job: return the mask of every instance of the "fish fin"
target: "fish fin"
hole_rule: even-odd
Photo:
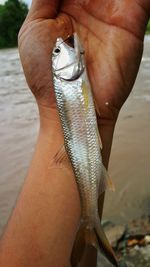
[[[54,158],[54,160],[56,163],[57,164],[61,163],[63,161],[68,159],[67,154],[65,148],[64,144],[56,154]]]
[[[84,99],[84,103],[86,111],[87,112],[88,111],[89,103],[89,97],[87,89],[87,85],[85,81],[83,81],[82,84],[82,91]]]
[[[98,129],[97,128],[98,132],[98,136],[100,147],[101,151],[103,148],[101,137]]]
[[[95,109],[98,116],[100,117],[100,111],[97,103],[95,98],[93,98]],[[101,150],[102,150],[103,147],[101,138],[100,133],[98,127],[97,129],[97,133],[98,137]]]
[[[109,175],[109,174],[104,165],[102,167],[102,173],[106,180],[107,184],[107,188],[110,190],[115,191],[115,186],[110,176]]]
[[[87,250],[92,252],[92,249],[99,250],[101,250],[104,255],[110,262],[114,264],[114,266],[118,267],[117,260],[114,253],[112,248],[111,247],[101,226],[97,224],[95,228],[89,228],[87,224],[82,224],[78,231],[76,239],[74,245],[71,258],[71,266],[74,267],[80,266],[80,265],[84,260],[85,254]],[[96,260],[96,254],[95,252],[95,257],[93,257],[93,261]],[[85,265],[88,266],[93,266],[92,262],[91,265]],[[100,225],[100,220],[99,223]]]
[[[96,132],[97,130],[97,135],[99,143],[99,144],[101,151],[103,147],[102,142],[98,128],[97,128]]]
[[[112,191],[115,191],[115,187],[113,182],[111,178],[109,176],[108,172],[103,164],[102,169],[102,173],[101,178],[99,184],[99,196],[107,190],[105,189],[108,189]]]
[[[110,244],[102,227],[100,222],[99,218],[97,218],[96,227],[95,225],[94,231],[97,238],[98,243],[99,247],[100,250],[103,254],[110,262],[111,263],[114,265],[112,266],[119,267],[119,264],[116,256]]]
[[[93,98],[95,109],[98,116],[100,117],[100,112],[99,107],[95,98]]]
[[[83,260],[84,256],[86,250],[90,249],[90,247],[98,249],[98,243],[96,237],[96,236],[92,230],[88,228],[87,227],[85,223],[82,223],[77,233],[73,248],[71,258],[71,265],[72,267],[76,267],[80,265],[80,264]]]

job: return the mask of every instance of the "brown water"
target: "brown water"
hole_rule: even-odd
[[[36,137],[38,126],[38,115],[35,101],[27,87],[21,66],[17,49],[0,50],[0,232],[1,232],[8,218],[15,203],[18,194],[25,178],[31,157]]]
[[[110,165],[110,174],[114,179],[116,186],[116,193],[109,192],[106,199],[104,215],[104,219],[108,219],[112,220],[125,222],[130,219],[139,216],[144,213],[149,213],[150,201],[150,38],[146,38],[145,43],[145,50],[138,78],[134,89],[128,100],[123,108],[119,118],[115,133],[111,158]],[[35,102],[27,86],[20,63],[17,49],[0,50],[0,232],[1,234],[15,204],[16,199],[23,183],[31,158],[38,130],[38,114]]]
[[[109,172],[115,183],[116,187],[116,193],[107,192],[107,197],[105,202],[104,217],[105,218],[116,221],[126,222],[130,219],[138,217],[144,214],[150,214],[150,36],[145,38],[145,47],[142,61],[138,76],[133,90],[131,94],[122,109],[116,127],[113,144],[110,163]]]

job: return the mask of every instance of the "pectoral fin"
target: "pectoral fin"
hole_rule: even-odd
[[[109,176],[108,172],[103,164],[102,169],[102,173],[99,185],[99,196],[102,194],[108,189],[112,191],[115,191],[115,187],[113,182],[111,178]]]
[[[67,159],[67,154],[65,148],[65,146],[63,145],[56,154],[54,158],[54,160],[56,163],[56,164],[60,163],[64,160]]]
[[[100,117],[100,112],[99,107],[95,98],[93,98],[95,109],[98,116]]]
[[[69,158],[64,145],[58,150],[58,151],[54,157],[54,159],[53,159],[55,164],[60,166],[57,167],[61,167],[65,168],[64,167],[71,171],[72,173],[72,167],[71,162]]]

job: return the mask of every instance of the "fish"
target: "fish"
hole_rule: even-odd
[[[105,167],[103,166],[101,150],[102,148],[98,127],[93,94],[86,67],[85,58],[85,52],[83,47],[76,32],[65,40],[61,37],[57,38],[52,54],[52,67],[53,83],[56,101],[64,136],[64,153],[62,148],[58,154],[57,152],[57,160],[62,159],[66,150],[72,166],[80,196],[81,206],[81,220],[73,250],[72,257],[72,266],[75,267],[80,263],[83,256],[84,247],[88,244],[91,245],[103,253],[103,254],[114,266],[118,267],[118,261],[112,248],[106,236],[102,227],[98,212],[98,197],[105,191],[107,187],[111,187],[111,183],[106,173]]]

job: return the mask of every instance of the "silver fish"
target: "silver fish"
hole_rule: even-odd
[[[92,243],[93,247],[100,248],[101,251],[114,266],[118,266],[118,262],[102,228],[98,213],[98,198],[99,194],[104,192],[108,181],[103,174],[104,167],[103,167],[100,144],[100,140],[94,103],[91,88],[86,69],[84,57],[84,52],[76,32],[66,43],[62,38],[58,38],[52,54],[52,63],[53,79],[55,95],[64,135],[65,147],[71,162],[76,179],[80,196],[82,212],[81,217],[81,223],[74,248],[73,266],[77,266],[78,262],[80,262],[82,256],[82,252],[78,253],[78,246],[83,250],[80,245],[81,244]]]

